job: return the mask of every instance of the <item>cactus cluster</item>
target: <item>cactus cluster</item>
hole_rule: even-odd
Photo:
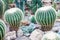
[[[4,22],[0,19],[0,40],[3,40],[5,33],[5,28],[6,26]]]
[[[20,23],[23,18],[23,12],[18,8],[10,8],[12,9],[8,9],[5,13],[4,16],[4,20],[9,24],[11,24],[9,25],[15,27],[13,26],[18,27],[19,27]]]
[[[56,13],[55,9],[50,6],[44,6],[46,7],[42,7],[37,10],[35,14],[35,18],[37,22],[37,23],[41,24],[42,27],[41,27],[43,31],[48,31],[52,28],[56,18]]]
[[[30,4],[27,3],[27,7],[28,6],[31,11],[32,9],[32,13],[35,14],[36,10],[41,7],[43,6],[42,0],[31,0],[31,4]]]

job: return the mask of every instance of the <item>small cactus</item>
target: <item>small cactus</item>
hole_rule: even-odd
[[[31,16],[30,20],[32,23],[36,23],[36,21],[34,16],[35,15]]]

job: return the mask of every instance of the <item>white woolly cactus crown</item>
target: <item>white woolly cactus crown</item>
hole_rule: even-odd
[[[19,25],[24,16],[23,12],[18,8],[10,8],[12,9],[8,9],[5,13],[4,16],[4,20],[9,24],[12,26],[16,26]]]

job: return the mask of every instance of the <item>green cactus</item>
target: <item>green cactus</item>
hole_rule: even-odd
[[[5,6],[5,12],[8,8],[8,0],[1,0],[4,2]]]
[[[1,0],[4,2],[5,6],[5,12],[8,8],[9,10],[9,4],[13,4],[15,0]]]
[[[7,10],[4,15],[4,20],[9,24],[11,25],[9,26],[15,27],[19,27],[20,23],[23,18],[23,12],[18,8],[12,8],[8,10]]]
[[[1,19],[4,13],[5,7],[5,6],[3,1],[1,0],[0,1],[0,17]]]
[[[9,5],[11,2],[11,4],[15,2],[15,0],[9,0]]]
[[[54,32],[47,32],[42,38],[42,40],[60,40],[60,38],[59,34],[58,34]]]
[[[4,38],[5,32],[5,28],[6,26],[4,22],[0,19],[0,40],[2,40]]]
[[[11,4],[15,2],[15,0],[1,0],[4,1],[5,4]]]
[[[30,18],[30,20],[32,23],[36,23],[36,21],[34,15]]]
[[[35,14],[36,10],[41,7],[42,7],[42,0],[32,0],[31,3],[31,4],[30,6],[27,2],[27,6],[32,10],[33,14]]]
[[[37,23],[41,24],[42,27],[41,27],[43,31],[49,31],[52,27],[54,24],[56,17],[56,13],[55,9],[50,6],[44,6],[46,7],[42,7],[37,10],[35,14],[35,18],[37,22]]]

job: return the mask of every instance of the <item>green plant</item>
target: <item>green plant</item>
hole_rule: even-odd
[[[30,20],[32,23],[36,23],[36,21],[34,15],[30,18]]]
[[[5,2],[3,3],[10,4],[11,4],[15,2],[15,0],[1,0]]]
[[[3,1],[1,0],[0,1],[0,17],[1,19],[4,13],[5,7],[5,6]]]
[[[9,5],[11,2],[11,4],[15,2],[15,0],[9,0]]]
[[[35,14],[36,10],[41,7],[42,7],[42,0],[32,0],[31,3],[31,4],[30,6],[27,2],[27,6],[28,6],[31,11],[32,9],[33,14]]]
[[[12,4],[16,1],[14,0],[1,0],[4,2],[5,6],[5,12],[8,8],[9,10],[9,4]]]
[[[3,40],[5,33],[5,28],[6,26],[4,22],[0,19],[0,40]]]
[[[56,13],[55,9],[50,6],[44,6],[46,7],[42,7],[37,10],[35,14],[35,18],[37,22],[37,23],[41,24],[41,29],[44,31],[48,31],[53,27],[56,17]]]
[[[23,18],[23,12],[18,8],[12,8],[8,10],[7,10],[4,15],[4,20],[9,24],[10,24],[11,27],[19,27],[20,23]]]
[[[8,0],[1,0],[4,2],[5,6],[5,12],[8,8]]]

